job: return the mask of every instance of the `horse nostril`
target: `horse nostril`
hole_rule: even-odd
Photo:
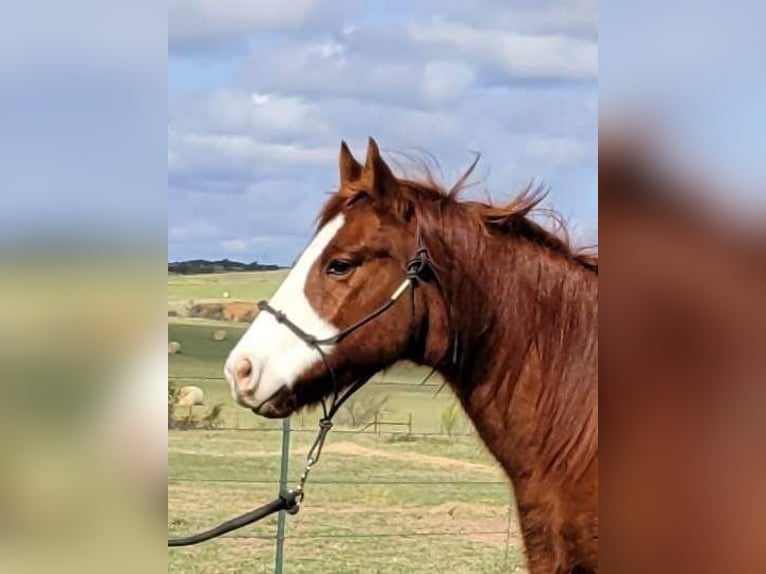
[[[234,370],[234,375],[237,385],[248,382],[252,374],[253,370],[251,362],[246,358],[241,358],[236,362]]]

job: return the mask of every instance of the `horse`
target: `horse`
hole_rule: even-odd
[[[370,138],[364,165],[357,161],[342,141],[339,160],[340,186],[327,200],[319,216],[316,234],[269,302],[261,304],[261,312],[228,356],[223,369],[235,402],[261,416],[277,419],[332,396],[335,407],[340,392],[352,391],[379,372],[404,359],[433,368],[449,384],[482,439],[512,483],[530,573],[598,572],[598,257],[575,249],[566,238],[547,229],[530,217],[545,196],[545,189],[528,187],[504,207],[460,197],[475,164],[448,190],[431,177],[421,180],[396,177],[384,159],[375,140]]]

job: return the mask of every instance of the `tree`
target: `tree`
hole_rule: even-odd
[[[383,410],[389,399],[388,395],[378,393],[368,389],[367,392],[360,392],[349,398],[344,404],[341,413],[343,421],[353,428],[357,428],[370,421]]]

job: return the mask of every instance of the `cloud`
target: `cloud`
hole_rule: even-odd
[[[445,50],[451,53],[474,57],[480,62],[495,67],[510,78],[592,80],[596,78],[598,67],[598,49],[595,41],[557,34],[537,34],[510,32],[501,29],[481,28],[437,18],[424,25],[410,25],[409,34],[415,42]]]
[[[243,63],[242,78],[244,84],[254,89],[279,93],[299,93],[305,97],[313,98],[326,96],[363,97],[371,100],[404,103],[411,102],[414,88],[415,96],[419,95],[418,80],[422,75],[424,63],[415,59],[396,58],[390,56],[386,59],[376,59],[367,52],[349,49],[340,44],[333,44],[330,48],[325,41],[307,41],[302,39],[283,43],[267,52],[252,53]],[[269,66],[262,66],[264,59],[270,62]]]
[[[367,135],[375,135],[392,163],[409,164],[398,152],[417,156],[426,153],[433,154],[443,167],[445,183],[452,182],[471,159],[470,151],[481,151],[484,157],[477,173],[497,199],[506,197],[534,178],[554,187],[553,205],[576,202],[575,196],[555,196],[560,188],[569,194],[588,193],[587,187],[573,183],[581,171],[595,172],[596,126],[592,103],[594,90],[571,91],[564,88],[481,90],[469,85],[459,97],[445,87],[438,100],[453,97],[447,109],[424,109],[348,97],[305,98],[297,95],[287,97],[247,90],[233,91],[224,100],[237,103],[224,108],[220,94],[214,93],[189,103],[188,112],[173,114],[168,140],[169,155],[174,160],[168,165],[172,218],[181,202],[226,224],[227,233],[241,240],[248,233],[271,234],[272,242],[260,242],[258,260],[289,263],[308,236],[320,205],[337,184],[337,156],[340,139],[347,139],[358,157],[363,160]],[[281,119],[260,122],[250,108],[274,104],[287,110]],[[211,248],[189,240],[200,251]],[[218,115],[205,112],[210,109],[226,110]]]
[[[319,117],[315,104],[297,96],[283,96],[271,93],[228,88],[222,88],[200,97],[192,97],[176,101],[171,110],[171,124],[182,123],[186,129],[199,129],[229,134],[245,134],[266,133],[270,139],[289,141],[299,138],[304,140],[308,133],[320,138],[327,135],[329,128]]]
[[[303,25],[318,2],[314,0],[293,0],[289,2],[278,0],[186,0],[170,0],[168,6],[168,42],[171,49],[185,45],[210,43],[214,41],[230,40],[242,37],[252,32],[296,29]]]
[[[432,101],[441,102],[455,100],[466,94],[475,80],[475,72],[473,68],[463,62],[457,61],[436,60],[427,63],[424,70],[422,88],[425,96]]]
[[[562,137],[547,138],[545,137],[532,137],[526,141],[525,148],[527,153],[530,158],[544,161],[560,165],[572,163],[578,163],[597,155],[592,143],[585,140],[579,140],[574,138]]]
[[[598,36],[598,23],[599,11],[598,0],[537,0],[530,2],[522,0],[484,0],[483,11],[477,11],[469,4],[465,4],[465,13],[451,13],[455,21],[462,22],[475,26],[486,27],[488,22],[497,30],[515,31],[538,34],[554,34],[596,40]]]
[[[245,57],[239,77],[243,84],[257,91],[297,94],[313,99],[332,96],[360,99],[404,106],[433,107],[454,102],[473,87],[479,88],[514,83],[522,85],[526,82],[595,82],[598,69],[597,40],[560,33],[509,31],[489,26],[479,27],[442,18],[422,21],[408,19],[397,26],[383,26],[366,23],[325,37],[291,36],[274,45],[260,46]]]
[[[168,242],[180,242],[194,240],[206,240],[214,238],[220,234],[217,226],[201,218],[197,218],[190,220],[173,224],[168,226]]]
[[[237,254],[242,254],[248,252],[249,242],[242,239],[228,239],[230,240],[225,240],[220,243],[221,247],[226,253]]]
[[[596,203],[583,200],[593,194],[597,132],[595,3],[590,0],[541,0],[537,2],[480,0],[476,5],[450,0],[417,3],[393,0],[382,10],[357,3],[316,1],[299,28],[287,21],[270,26],[266,33],[239,32],[236,26],[229,32],[198,34],[220,43],[245,38],[242,51],[228,54],[225,75],[207,65],[219,55],[201,51],[186,58],[182,85],[169,84],[168,159],[169,219],[172,224],[201,214],[224,230],[214,238],[174,243],[172,249],[193,256],[244,249],[243,256],[289,264],[308,239],[321,204],[337,184],[337,156],[340,139],[348,141],[357,156],[363,159],[368,135],[376,137],[390,161],[408,166],[407,156],[436,157],[448,184],[472,161],[471,151],[481,151],[483,158],[477,174],[496,198],[506,198],[532,179],[548,183],[553,190],[550,203],[575,219],[586,217]],[[188,77],[196,60],[201,79]]]
[[[195,132],[177,133],[171,132],[168,137],[172,142],[175,157],[177,158],[171,171],[175,171],[181,169],[185,161],[198,165],[240,166],[244,164],[249,165],[255,170],[259,164],[287,164],[291,166],[321,165],[333,160],[337,154],[335,147],[331,148],[310,147],[293,143],[277,143],[259,140],[256,136],[233,133],[203,133]]]

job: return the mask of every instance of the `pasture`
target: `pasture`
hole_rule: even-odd
[[[170,301],[222,299],[225,291],[229,293],[231,299],[255,301],[270,296],[286,275],[286,269],[276,271],[238,272],[192,275],[171,275],[168,279],[168,296]]]
[[[451,391],[434,378],[421,385],[425,371],[405,364],[377,378],[359,392],[359,402],[384,402],[381,420],[411,421],[411,428],[381,426],[378,433],[354,431],[343,413],[328,439],[322,459],[312,472],[304,505],[299,515],[287,517],[284,572],[291,573],[455,572],[460,573],[524,571],[521,545],[515,516],[509,515],[512,494],[504,476],[460,413],[450,436],[442,432],[445,412],[455,403]],[[221,374],[223,361],[247,325],[169,316],[168,340],[181,343],[182,353],[168,357],[170,379],[179,384],[194,384],[205,390],[206,406],[193,408],[201,414],[220,402],[223,406],[221,431],[170,431],[168,441],[168,532],[174,536],[209,527],[275,497],[280,469],[281,423],[260,418],[233,403]],[[209,573],[274,572],[276,516],[222,539],[191,548],[169,550],[168,571]],[[233,300],[253,300],[271,295],[285,272],[259,272],[169,277],[168,304],[194,300],[218,300],[226,290]],[[314,435],[318,412],[296,414],[292,420],[289,483],[295,483]],[[213,341],[212,332],[223,328],[229,333],[225,341]]]

